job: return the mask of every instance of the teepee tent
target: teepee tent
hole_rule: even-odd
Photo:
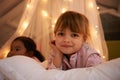
[[[31,37],[35,41],[37,45],[37,49],[40,50],[43,55],[47,58],[48,54],[49,54],[50,50],[49,42],[54,38],[53,35],[53,31],[55,23],[57,19],[60,15],[62,13],[68,10],[75,11],[79,12],[83,14],[89,19],[91,26],[91,42],[90,42],[100,53],[105,59],[106,61],[108,58],[108,53],[106,43],[105,41],[103,32],[100,18],[96,3],[96,1],[94,0],[53,0],[28,0],[27,5],[26,3],[26,8],[24,12],[17,30],[14,34],[6,43],[2,48],[0,51],[0,55],[1,57],[5,57],[7,54],[9,50],[9,46],[11,42],[14,38],[18,36],[23,35]]]

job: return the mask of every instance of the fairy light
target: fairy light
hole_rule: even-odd
[[[99,10],[101,8],[97,6],[97,10]]]
[[[63,13],[68,10],[66,8],[62,8],[62,11],[61,12]]]
[[[73,0],[68,0],[69,2],[73,2]]]
[[[24,31],[28,26],[29,22],[28,21],[24,21],[21,28],[19,29],[18,34],[22,35]]]
[[[33,5],[29,3],[28,3],[26,7],[27,9],[27,11],[31,11],[33,7]]]
[[[48,13],[44,10],[42,10],[42,14],[44,17],[48,17]]]
[[[89,4],[90,9],[91,8],[93,8],[93,3],[91,1]]]
[[[97,24],[95,27],[98,28]]]
[[[56,27],[54,26],[56,25],[52,24],[52,28]]]
[[[29,21],[24,21],[23,25],[23,29],[24,31],[27,27],[29,23],[27,22]]]
[[[45,3],[49,0],[41,0]]]
[[[1,51],[0,58],[0,59],[3,58],[5,58],[9,52],[9,47],[7,46],[6,45],[5,49],[1,50],[0,53]]]
[[[105,59],[107,58],[103,55],[102,58]]]
[[[100,50],[98,49],[96,49],[99,54],[100,52]]]
[[[9,52],[9,49],[5,49],[7,50],[4,50],[5,55],[3,56],[6,57]]]
[[[27,8],[30,8],[30,4],[27,4]]]

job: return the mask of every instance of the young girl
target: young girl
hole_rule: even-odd
[[[10,52],[8,53],[7,57],[9,57],[17,55],[22,55],[30,57],[38,61],[43,62],[45,59],[43,55],[36,49],[36,44],[35,43],[31,38],[23,36],[19,36],[21,37],[18,37],[12,41],[11,46]]]
[[[73,69],[71,68],[76,68],[91,67],[99,64],[102,63],[102,59],[99,53],[87,43],[87,41],[90,37],[89,28],[89,22],[87,18],[82,14],[76,12],[70,11],[68,11],[64,13],[58,18],[58,22],[57,20],[54,30],[55,38],[54,42],[53,40],[50,45],[53,51],[51,55],[52,57],[52,59],[50,58],[52,60],[52,64],[50,64],[49,68],[58,68],[64,70]]]

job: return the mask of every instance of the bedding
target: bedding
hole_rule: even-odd
[[[12,57],[0,60],[0,80],[120,80],[120,58],[115,59],[104,63],[94,67],[84,68],[78,68],[65,71],[54,69],[49,70],[45,70],[41,65],[42,64],[37,64],[39,63],[35,61],[35,60],[25,56],[16,56]]]

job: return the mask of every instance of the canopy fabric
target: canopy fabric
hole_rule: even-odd
[[[92,36],[90,41],[89,41],[92,46],[94,46],[94,48],[96,48],[105,59],[106,60],[108,60],[108,52],[106,44],[104,37],[103,31],[102,27],[99,13],[97,8],[96,1],[94,0],[53,0],[55,1],[49,0],[28,0],[27,5],[26,3],[26,8],[24,12],[17,30],[14,34],[6,43],[2,48],[0,51],[0,57],[4,57],[6,56],[8,51],[9,51],[9,46],[11,42],[14,38],[18,36],[23,35],[30,37],[36,42],[38,50],[40,50],[43,55],[47,58],[47,57],[50,52],[50,48],[49,43],[54,37],[53,32],[53,28],[56,21],[59,16],[64,12],[68,10],[75,11],[79,12],[83,14],[89,19],[91,26],[91,36]]]

